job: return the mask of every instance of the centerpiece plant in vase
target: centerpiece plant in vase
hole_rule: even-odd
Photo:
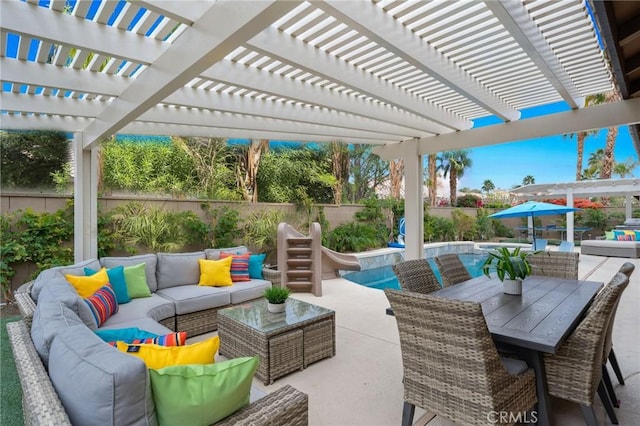
[[[263,295],[267,300],[268,304],[267,307],[269,312],[276,313],[280,313],[285,311],[286,307],[286,301],[290,294],[290,290],[286,287],[276,286],[272,286],[264,291]]]
[[[497,276],[503,283],[503,290],[505,294],[516,295],[522,294],[522,280],[531,274],[531,266],[526,258],[536,252],[529,251],[522,251],[519,247],[512,250],[507,247],[500,247],[489,252],[489,256],[483,265],[482,270],[485,275],[490,278],[491,269],[495,269]]]

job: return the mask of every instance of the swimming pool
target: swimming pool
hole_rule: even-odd
[[[399,283],[391,265],[384,266],[345,274],[342,277],[348,280],[371,288],[380,289],[392,288],[393,289],[400,289]],[[488,256],[484,253],[460,253],[459,257],[473,278],[482,275],[481,267]],[[437,267],[433,258],[429,258],[428,261],[441,285],[442,285],[441,275]]]

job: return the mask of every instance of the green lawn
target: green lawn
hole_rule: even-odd
[[[5,426],[20,426],[24,424],[21,404],[22,396],[22,392],[18,377],[6,328],[6,323],[21,319],[18,317],[0,319],[0,421],[0,425]]]

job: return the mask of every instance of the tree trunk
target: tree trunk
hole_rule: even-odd
[[[456,192],[457,194],[457,172],[454,167],[451,167],[449,172],[450,194],[450,203],[451,207],[455,207],[457,199]]]
[[[587,135],[587,132],[577,132],[577,158],[576,177],[576,181],[580,181],[582,176],[582,170],[584,150],[584,142]]]
[[[428,172],[429,180],[428,185],[430,206],[436,206],[437,192],[437,169],[436,165],[437,155],[434,153],[428,155]]]
[[[245,177],[247,192],[245,198],[254,203],[258,202],[258,195],[257,176],[262,153],[265,151],[269,143],[269,139],[261,139],[259,140],[251,140],[247,153],[247,163]]]
[[[404,159],[398,159],[390,161],[390,194],[392,198],[397,199],[401,199],[401,189],[402,179],[404,172]]]
[[[333,187],[334,204],[339,205],[341,204],[344,185],[349,175],[349,153],[346,146],[339,142],[332,142],[331,145],[332,165],[333,173],[336,179],[336,181]]]

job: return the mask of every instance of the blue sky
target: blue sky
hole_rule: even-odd
[[[515,185],[521,184],[524,177],[531,174],[537,183],[569,182],[575,180],[576,160],[576,140],[558,135],[556,136],[471,149],[469,156],[473,162],[472,167],[466,170],[457,187],[480,188],[486,179],[490,179],[497,188],[509,189]],[[628,158],[638,163],[638,158],[627,126],[620,126],[614,153],[616,162],[625,162]],[[591,153],[605,146],[606,129],[602,129],[595,135],[588,137],[585,142],[583,170]],[[568,110],[566,103],[562,102],[554,104],[522,110],[522,119]],[[498,123],[494,116],[475,120],[474,128]],[[640,176],[640,165],[633,170],[634,177]]]

